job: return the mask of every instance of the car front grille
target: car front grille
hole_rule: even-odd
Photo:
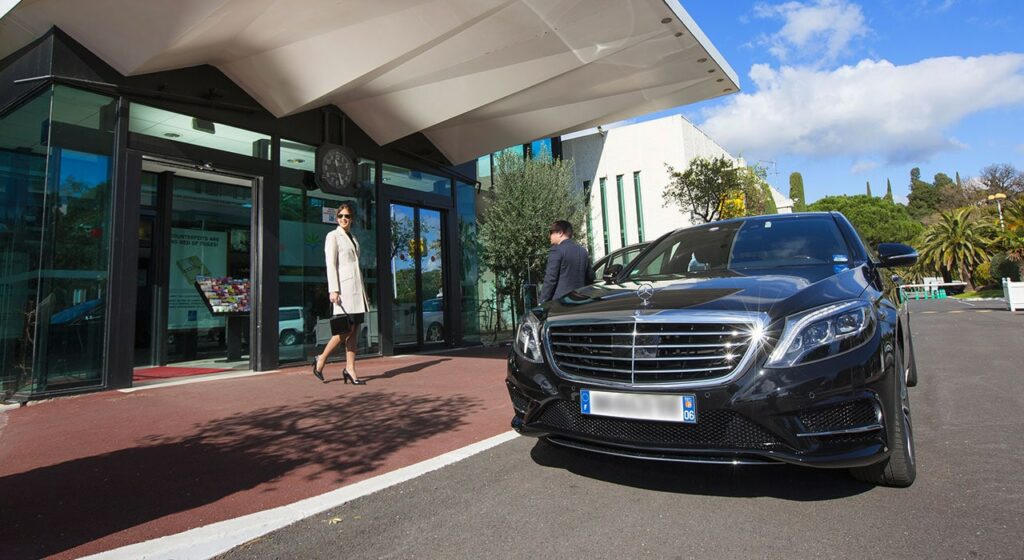
[[[551,325],[548,330],[549,346],[557,369],[578,378],[626,383],[657,384],[712,380],[729,375],[739,364],[750,346],[750,323],[684,323],[636,322]]]
[[[781,443],[778,438],[738,413],[725,410],[712,410],[700,413],[697,424],[687,424],[668,422],[632,420],[581,414],[577,404],[562,399],[547,406],[531,424],[548,428],[563,435],[589,437],[612,443],[655,446],[663,448],[769,449]]]

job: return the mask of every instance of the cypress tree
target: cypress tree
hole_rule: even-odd
[[[806,200],[804,194],[804,186],[802,176],[799,172],[792,172],[789,179],[790,185],[789,197],[793,202],[793,211],[798,212],[805,211],[806,207]]]
[[[765,198],[765,214],[777,214],[778,210],[773,197],[771,188],[768,183],[762,183],[762,188]]]
[[[866,181],[866,192],[867,196],[871,197],[872,195],[870,183],[869,181]]]
[[[886,193],[885,198],[886,199],[891,202],[893,201],[893,195],[890,181],[887,177],[887,189]]]

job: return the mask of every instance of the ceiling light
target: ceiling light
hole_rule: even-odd
[[[675,35],[675,37],[680,37],[684,34],[681,32],[676,32]]]
[[[706,62],[708,59],[705,57],[697,60],[697,62],[702,63]]]
[[[732,88],[726,88],[721,91],[726,92],[732,91]]]
[[[724,80],[724,78],[719,78],[715,81],[718,82],[723,82]]]
[[[662,24],[667,24],[672,22],[672,18],[670,18],[666,17],[667,18],[663,18],[661,21]]]
[[[179,133],[171,132],[167,132],[162,135],[168,138],[179,138],[181,135]]]
[[[708,70],[708,73],[714,73],[716,70],[713,68]]]
[[[305,162],[305,160],[300,158],[291,158],[293,159],[288,159],[287,162],[293,164],[300,164]]]

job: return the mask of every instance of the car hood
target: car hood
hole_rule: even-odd
[[[595,313],[632,315],[635,310],[654,312],[664,310],[680,310],[764,313],[773,318],[834,301],[859,297],[867,285],[864,265],[836,273],[831,266],[811,266],[761,271],[743,271],[749,274],[726,271],[720,274],[652,281],[628,281],[612,284],[596,284],[582,288],[547,304],[545,308],[548,317]],[[645,308],[637,290],[646,283],[654,289]]]

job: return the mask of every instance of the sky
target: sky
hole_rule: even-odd
[[[649,115],[642,120],[680,112],[733,154],[766,167],[771,185],[788,195],[790,172],[802,173],[808,203],[827,195],[864,194],[868,181],[875,196],[883,195],[889,178],[896,200],[905,202],[911,169],[919,166],[923,180],[931,181],[936,172],[973,178],[987,165],[1006,163],[1024,171],[1024,0],[815,0],[780,2],[743,1],[717,2],[681,0],[686,9],[740,77],[740,93]]]

